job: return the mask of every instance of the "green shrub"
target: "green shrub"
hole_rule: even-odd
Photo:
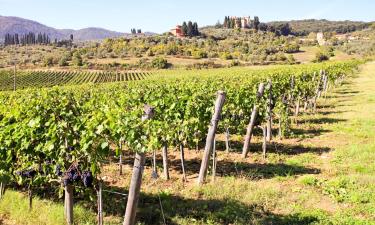
[[[316,54],[314,61],[313,59],[313,62],[321,62],[329,60],[330,57],[327,53],[320,51]]]
[[[153,59],[151,63],[151,65],[153,68],[160,69],[164,69],[168,68],[168,61],[165,59],[161,57],[156,57],[158,58]]]
[[[283,49],[284,52],[287,53],[296,53],[300,51],[300,46],[297,44],[293,43],[291,44],[286,44]]]
[[[240,66],[240,62],[237,60],[232,60],[230,64],[230,67]]]
[[[83,64],[82,58],[80,54],[77,52],[73,54],[73,58],[72,59],[73,65],[78,66],[82,66]]]
[[[192,57],[196,59],[207,58],[207,53],[205,51],[201,50],[195,50],[197,51],[192,51]]]
[[[58,63],[59,66],[63,67],[64,66],[68,66],[69,65],[68,62],[68,58],[64,56],[62,57],[61,57]]]
[[[221,58],[227,60],[232,60],[233,58],[233,57],[230,53],[226,52],[225,52],[221,54]]]
[[[53,63],[54,60],[52,56],[48,56],[44,58],[43,64],[44,66],[48,66],[49,67],[54,65],[54,61]]]

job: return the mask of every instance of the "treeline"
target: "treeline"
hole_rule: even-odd
[[[292,35],[294,34],[291,27],[290,27],[289,23],[282,23],[275,25],[271,25],[264,23],[260,23],[258,29],[262,31],[265,31],[272,32],[279,36],[285,36]]]
[[[343,34],[352,32],[365,29],[370,27],[371,23],[362,22],[348,21],[338,21],[320,20],[311,19],[307,20],[294,20],[286,22],[284,21],[279,21],[267,23],[268,26],[278,27],[282,24],[288,23],[292,30],[294,35],[299,36],[305,36],[313,32],[335,32],[339,34]]]
[[[141,34],[142,32],[142,30],[141,29],[137,29],[133,28],[132,30],[131,28],[131,34]]]
[[[32,32],[30,32],[30,33],[22,35],[16,34],[11,34],[7,33],[5,36],[4,46],[13,45],[26,45],[45,44],[49,44],[51,43],[50,38],[47,34],[43,33],[36,34]]]
[[[192,37],[197,36],[201,35],[200,34],[197,22],[194,22],[190,21],[188,22],[183,22],[182,27],[182,32],[184,36]]]

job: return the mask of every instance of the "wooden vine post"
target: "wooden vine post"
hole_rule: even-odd
[[[153,153],[152,166],[152,177],[153,179],[157,179],[158,178],[157,165],[156,155],[156,151],[154,149]]]
[[[223,105],[224,105],[226,95],[224,91],[219,91],[215,105],[215,109],[208,132],[206,142],[205,150],[203,156],[198,179],[198,184],[199,186],[203,185],[204,182],[206,177],[208,166],[209,160],[214,143],[216,131],[218,126],[218,122],[220,118]]]
[[[317,99],[320,98],[321,94],[321,89],[323,80],[324,72],[322,69],[320,72],[320,79],[318,79],[317,89],[316,90],[316,94],[313,101],[313,110],[315,113],[317,106]]]
[[[5,186],[5,184],[2,180],[0,183],[0,201],[3,197],[3,190]]]
[[[185,169],[185,158],[184,149],[184,145],[181,143],[179,146],[180,150],[181,166],[182,171],[183,175],[183,182],[186,182],[187,180]]]
[[[129,189],[129,191],[127,203],[124,220],[123,225],[135,225],[136,213],[139,198],[142,180],[143,170],[144,170],[145,158],[146,158],[145,153],[137,152],[135,156],[134,163],[133,172]],[[145,113],[142,117],[142,121],[148,120],[152,118],[154,114],[154,107],[148,106],[150,105],[145,105],[145,110],[144,108]]]
[[[119,153],[120,151],[119,162],[119,174],[120,176],[123,175],[123,154],[122,149],[123,151],[122,144],[123,143],[122,138],[119,143],[119,149],[120,147],[119,151],[120,149]]]
[[[267,125],[263,127],[261,127],[263,132],[263,138],[262,149],[263,153],[262,154],[264,160],[266,157],[267,141]]]
[[[265,87],[264,83],[260,83],[259,86],[257,94],[257,99],[254,105],[253,111],[252,112],[250,121],[247,127],[247,130],[245,138],[244,143],[242,154],[242,158],[246,158],[248,153],[251,139],[253,131],[258,113],[259,107],[258,109],[257,103],[263,95]]]
[[[163,166],[163,171],[164,179],[168,180],[170,179],[168,165],[168,146],[165,142],[164,145],[162,149]]]
[[[29,211],[33,210],[32,209],[32,201],[33,199],[32,198],[33,194],[32,189],[32,185],[30,184],[28,188],[28,192],[29,204]]]
[[[14,70],[13,85],[13,91],[16,91],[16,63],[14,63]]]
[[[97,198],[98,216],[97,214],[98,218],[98,225],[103,225],[103,207],[102,190],[102,181],[99,181],[98,185]]]
[[[228,127],[224,130],[226,130],[225,134],[225,138],[226,152],[229,153],[230,151],[230,146],[229,142],[230,138],[229,127]]]
[[[298,117],[300,110],[300,99],[301,98],[297,97],[295,111],[295,117]],[[306,105],[305,108],[307,107]]]
[[[215,181],[216,175],[217,160],[216,149],[216,139],[215,137],[213,147],[212,160],[213,164],[212,162],[212,181]]]
[[[70,184],[69,184],[65,186],[65,215],[66,221],[68,225],[72,225],[74,220],[73,219],[73,203],[74,205],[73,198],[73,191],[74,189],[72,185]]]
[[[272,81],[269,81],[268,88],[269,86],[269,96],[267,108],[267,130],[266,137],[267,141],[271,141],[272,137],[272,103],[273,105],[272,98]]]
[[[323,90],[324,94],[324,98],[328,97],[327,96],[328,87],[329,83],[327,82],[329,82],[327,73],[325,71],[324,75]]]

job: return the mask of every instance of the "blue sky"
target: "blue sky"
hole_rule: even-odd
[[[340,20],[375,21],[375,0],[256,0],[187,0],[183,1],[173,0],[79,0],[0,0],[0,15],[7,16],[16,16],[34,20],[56,28],[69,28],[78,29],[88,27],[99,27],[122,32],[129,32],[132,27],[140,28],[144,31],[164,32],[185,20],[197,21],[200,26],[214,24],[219,20],[222,20],[225,15],[250,16],[258,15],[262,21],[301,19],[313,18],[318,19],[324,18],[332,20]]]

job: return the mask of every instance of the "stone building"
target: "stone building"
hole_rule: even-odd
[[[322,32],[318,32],[317,35],[317,40],[320,46],[322,46],[326,45],[326,41],[324,37],[324,33]]]
[[[239,22],[237,23],[236,21],[235,25],[235,28],[239,28],[240,25],[242,29],[243,28],[250,28],[251,26],[251,18],[250,16],[242,17],[231,16],[231,17],[229,18]]]

